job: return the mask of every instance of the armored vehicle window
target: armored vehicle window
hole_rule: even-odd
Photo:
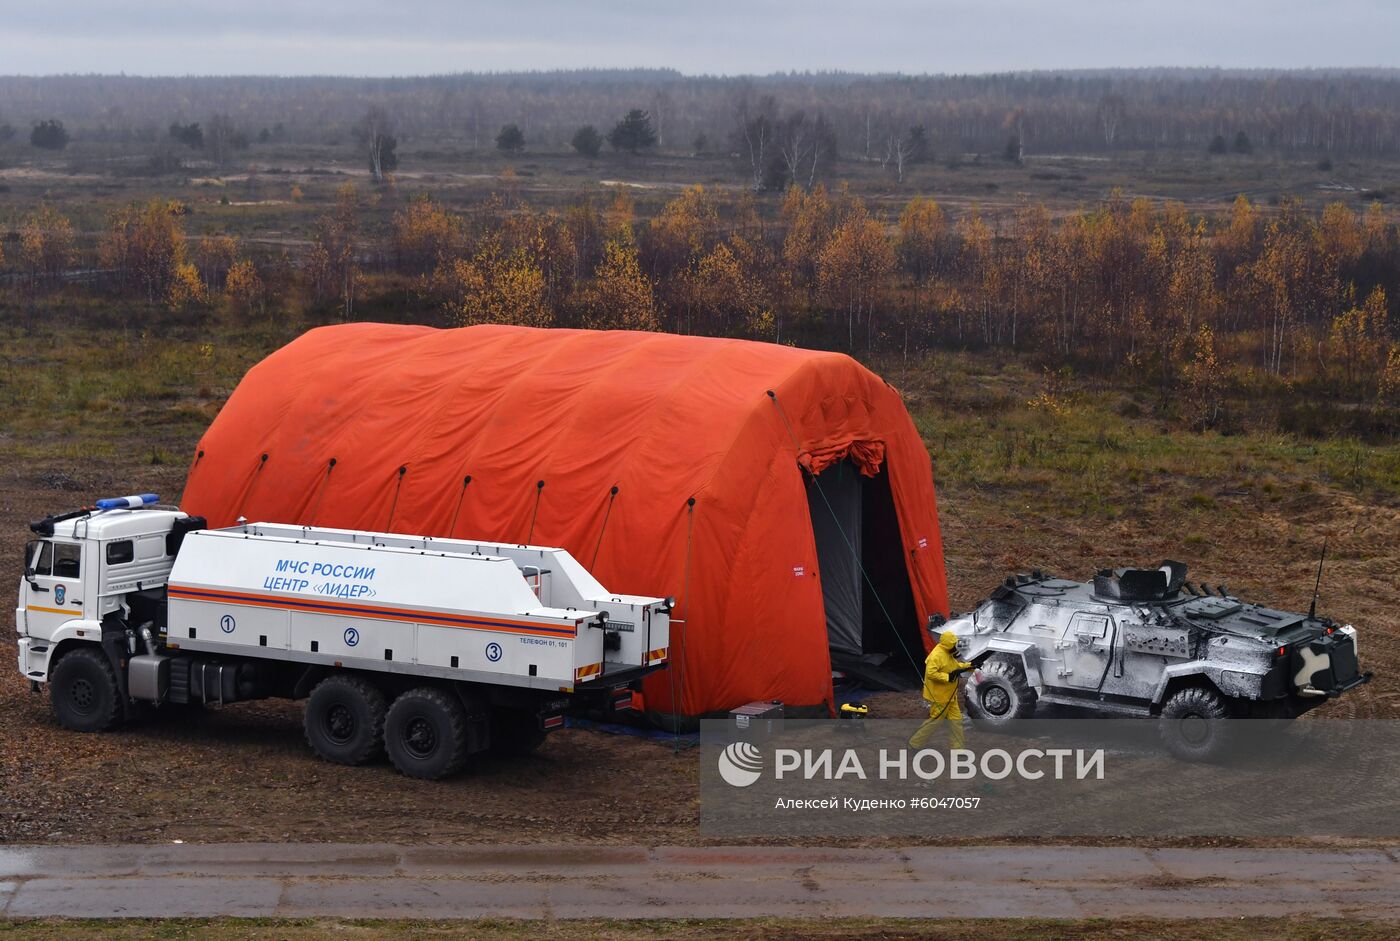
[[[53,576],[63,578],[80,578],[80,565],[81,545],[69,543],[55,543],[54,547],[53,562]]]
[[[134,544],[132,540],[122,540],[106,544],[106,562],[111,565],[128,563],[134,560]]]

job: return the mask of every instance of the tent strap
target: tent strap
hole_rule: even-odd
[[[595,548],[590,565],[590,570],[596,569],[596,563],[608,522],[610,518],[611,509],[620,489],[616,484],[610,490],[609,500],[605,510],[605,514],[595,546]]]

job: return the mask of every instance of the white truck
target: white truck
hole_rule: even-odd
[[[19,669],[37,692],[47,683],[57,720],[68,729],[92,732],[114,728],[146,705],[225,704],[270,697],[306,698],[304,728],[309,745],[325,760],[353,766],[384,752],[403,774],[434,780],[459,770],[470,755],[489,749],[520,753],[535,749],[569,712],[627,711],[642,676],[667,664],[671,599],[609,593],[564,549],[266,523],[248,523],[217,530],[148,494],[109,500],[32,523],[16,610]]]

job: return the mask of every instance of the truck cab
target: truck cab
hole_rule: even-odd
[[[24,575],[19,585],[15,618],[20,673],[35,684],[49,681],[51,666],[72,644],[122,640],[144,620],[152,620],[178,550],[179,535],[193,527],[191,517],[176,509],[155,508],[142,497],[139,511],[127,497],[75,513],[51,516],[30,525],[35,536],[24,547]]]

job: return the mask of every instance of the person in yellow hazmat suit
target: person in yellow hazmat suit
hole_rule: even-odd
[[[929,706],[929,715],[908,742],[913,749],[924,748],[936,732],[941,723],[948,723],[950,749],[961,749],[965,745],[962,714],[958,704],[958,685],[955,672],[971,668],[972,664],[958,660],[953,653],[957,643],[957,635],[950,631],[943,631],[937,644],[926,659],[923,692],[923,697]]]

